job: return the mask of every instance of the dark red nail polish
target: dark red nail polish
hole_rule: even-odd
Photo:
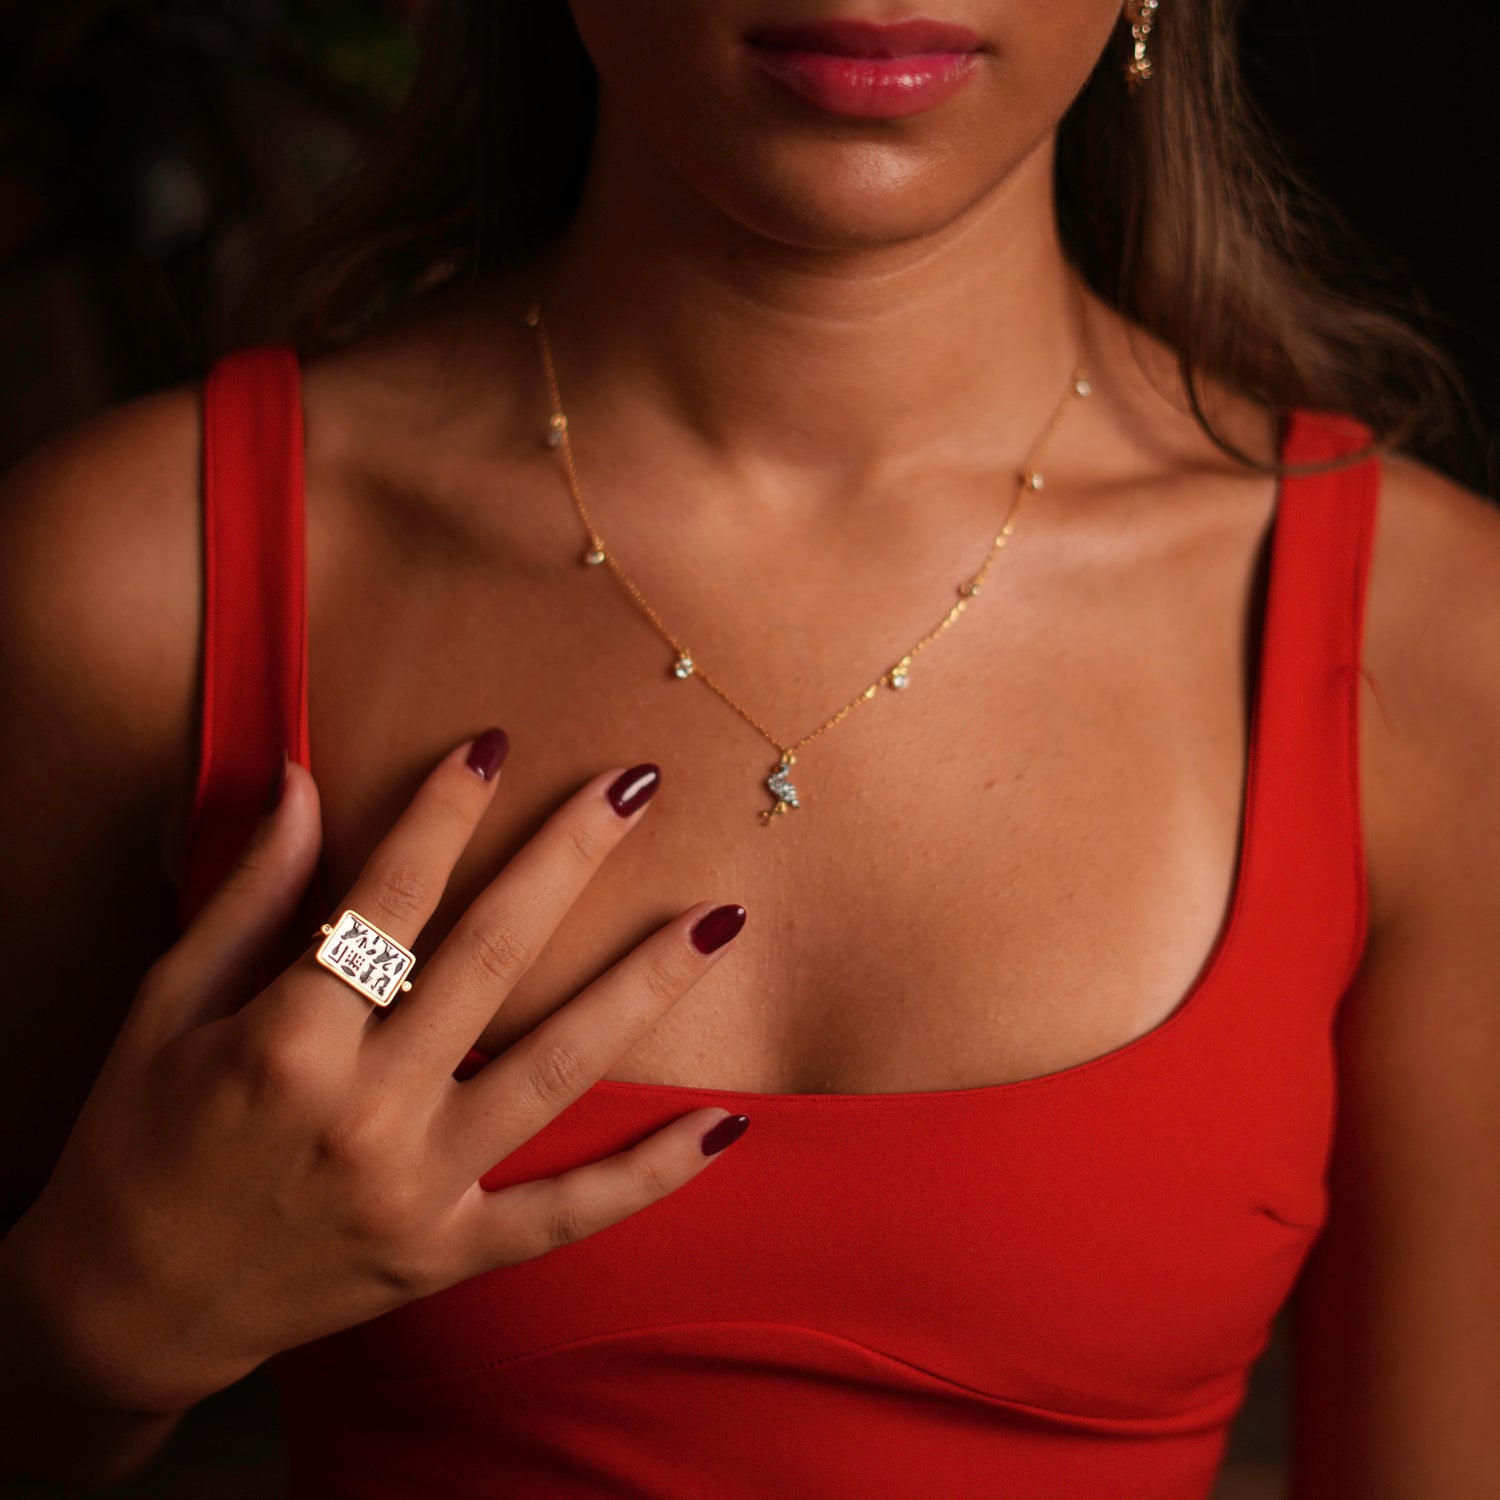
[[[702,1152],[706,1157],[715,1154],[735,1141],[743,1134],[749,1123],[749,1116],[742,1114],[727,1116],[707,1130],[702,1137],[700,1143]]]
[[[509,737],[503,729],[496,727],[487,730],[475,739],[466,757],[466,765],[476,773],[481,780],[491,780],[505,761],[509,748]]]
[[[735,904],[724,904],[713,909],[702,917],[690,930],[690,938],[695,948],[702,954],[709,954],[726,944],[739,933],[745,922],[746,910],[743,906]]]
[[[623,772],[609,787],[606,795],[615,812],[622,817],[628,817],[646,803],[655,792],[660,784],[660,768],[652,763],[642,763]]]
[[[285,783],[285,776],[288,759],[287,752],[283,746],[279,759],[271,777],[263,805],[263,816],[269,816],[279,804]]]

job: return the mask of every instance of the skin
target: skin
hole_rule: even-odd
[[[1070,405],[986,596],[917,666],[906,694],[883,694],[798,754],[803,810],[761,830],[772,748],[710,694],[667,675],[668,650],[601,576],[575,565],[585,540],[539,431],[547,410],[524,306],[542,289],[586,498],[609,547],[703,665],[781,734],[815,726],[930,628],[988,546],[1017,469],[1073,366],[1077,303],[1054,231],[1051,132],[1119,18],[1106,0],[945,4],[925,13],[975,26],[989,48],[972,85],[941,108],[900,122],[852,123],[812,113],[739,65],[734,46],[749,26],[833,13],[832,7],[575,0],[574,15],[605,83],[598,148],[580,213],[560,242],[523,276],[445,288],[305,371],[313,782],[295,771],[277,872],[292,885],[321,853],[333,892],[351,888],[425,776],[464,737],[503,723],[516,748],[415,948],[424,963],[547,816],[609,766],[658,761],[664,786],[640,828],[602,863],[479,1029],[488,1052],[519,1043],[646,936],[706,902],[741,901],[751,917],[732,951],[641,1029],[604,1015],[598,1076],[774,1092],[940,1089],[1037,1077],[1117,1048],[1163,1021],[1190,988],[1223,922],[1234,876],[1247,731],[1247,608],[1275,485],[1224,458],[1186,413],[1167,351],[1086,298],[1093,397]],[[1489,1147],[1500,1102],[1500,992],[1490,938],[1500,921],[1493,852],[1500,844],[1500,518],[1479,499],[1406,459],[1386,464],[1366,615],[1359,750],[1372,935],[1339,1032],[1341,1103],[1330,1222],[1297,1296],[1298,1500],[1478,1498],[1500,1459],[1487,1417],[1500,1397],[1500,1183]],[[121,407],[39,452],[10,478],[0,510],[0,777],[17,787],[0,899],[15,964],[3,1025],[5,1188],[19,1207],[40,1189],[147,968],[171,940],[171,894],[195,772],[199,585],[196,391],[182,388]],[[50,1411],[89,1407],[97,1472],[134,1467],[171,1425],[108,1409],[163,1409],[218,1382],[232,1355],[164,1370],[152,1401],[111,1384],[158,1330],[141,1293],[56,1379]],[[1270,413],[1222,388],[1211,404],[1228,435],[1267,459],[1275,446]],[[52,1258],[83,1275],[84,1198],[52,1190]],[[116,967],[106,977],[54,957],[80,903]],[[285,1335],[266,1299],[224,1341],[235,1356]],[[355,546],[400,589],[363,601],[341,565]],[[202,1149],[227,1172],[262,1146],[238,1139]]]

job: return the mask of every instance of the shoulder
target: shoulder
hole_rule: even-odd
[[[1361,709],[1364,807],[1368,841],[1373,921],[1385,922],[1440,894],[1439,886],[1466,866],[1488,870],[1500,843],[1500,779],[1493,774],[1500,749],[1500,508],[1410,459],[1390,456],[1383,461],[1366,605]]]
[[[1397,1494],[1485,1495],[1500,1452],[1489,1416],[1500,1397],[1500,1302],[1492,1296],[1494,1247],[1500,1237],[1500,1180],[1489,1166],[1500,1101],[1500,973],[1493,940],[1500,927],[1500,778],[1500,516],[1487,502],[1408,460],[1385,461],[1369,580],[1360,693],[1361,793],[1371,897],[1371,928],[1359,972],[1341,1004],[1337,1031],[1339,1110],[1329,1165],[1329,1219],[1304,1272],[1298,1298],[1294,1495]]]
[[[8,991],[0,1015],[0,1210],[22,1206],[43,1182],[144,970],[171,938],[175,915],[163,843],[164,816],[194,749],[190,736],[198,633],[197,431],[196,394],[182,389],[122,405],[42,445],[0,478],[0,786],[5,788],[5,858],[0,861],[0,946],[7,954]]]
[[[191,385],[156,393],[114,406],[37,446],[0,478],[0,522],[5,528],[6,549],[0,556],[10,601],[31,593],[31,582],[44,587],[50,564],[92,559],[101,564],[122,548],[125,562],[141,561],[141,554],[161,544],[161,521],[180,522],[196,488],[199,447],[199,387]],[[118,570],[106,568],[93,582],[107,584],[105,602],[130,580],[118,580]],[[37,564],[43,565],[43,577],[32,573]]]
[[[185,386],[122,404],[41,445],[0,479],[0,687],[52,753],[93,758],[96,778],[153,765],[181,749],[192,696],[199,586],[197,505],[199,449],[198,389]],[[112,766],[98,766],[101,736],[107,736]]]

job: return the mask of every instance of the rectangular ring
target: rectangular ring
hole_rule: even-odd
[[[318,962],[359,991],[367,1000],[378,1006],[388,1006],[400,992],[415,961],[413,953],[352,909],[344,909],[314,954]]]

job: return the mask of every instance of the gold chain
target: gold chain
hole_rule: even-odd
[[[1035,439],[1018,474],[1016,488],[1003,523],[979,569],[958,586],[958,598],[941,620],[915,643],[895,663],[815,729],[792,743],[782,743],[760,720],[699,666],[685,642],[675,636],[607,548],[583,501],[572,454],[568,420],[563,407],[549,340],[539,304],[526,312],[523,322],[536,330],[551,409],[543,442],[560,452],[572,502],[589,538],[584,564],[607,567],[643,615],[675,653],[672,671],[680,680],[695,677],[775,747],[782,757],[765,782],[776,800],[774,806],[760,813],[763,824],[800,805],[788,774],[797,750],[839,723],[862,704],[872,699],[882,684],[899,691],[908,687],[912,662],[962,617],[971,602],[979,596],[989,573],[1013,531],[1026,494],[1043,489],[1045,481],[1036,464],[1072,397],[1088,397],[1092,389],[1081,344],[1070,379],[1039,435]]]

